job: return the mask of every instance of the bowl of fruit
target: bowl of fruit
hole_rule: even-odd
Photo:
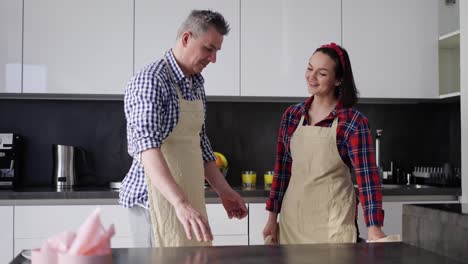
[[[224,176],[225,177],[227,176],[228,166],[228,162],[226,158],[223,154],[218,152],[214,152],[216,159],[216,165],[221,172]]]

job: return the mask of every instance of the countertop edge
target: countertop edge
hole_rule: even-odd
[[[114,205],[118,204],[119,191],[103,188],[95,188],[81,189],[69,191],[56,191],[52,189],[44,188],[30,188],[22,190],[6,190],[0,191],[0,206],[17,205],[108,205]],[[442,188],[436,187],[417,189],[409,189],[399,188],[385,189],[385,186],[382,191],[384,202],[415,201],[458,201],[458,196],[461,195],[461,189],[457,188]],[[233,187],[243,198],[246,203],[265,203],[269,195],[269,191],[262,188],[258,188],[250,190],[243,189],[239,187]],[[219,203],[221,202],[216,192],[210,188],[205,189],[206,204]]]
[[[42,206],[65,205],[119,205],[117,198],[105,198],[89,199],[69,198],[65,199],[55,198],[53,199],[0,199],[0,206],[35,206],[33,205]],[[393,196],[383,197],[383,202],[403,202],[448,201],[458,201],[458,196],[444,195],[409,195],[407,196]],[[268,197],[243,197],[245,203],[265,203]],[[206,197],[206,204],[218,204],[222,202],[219,197]]]

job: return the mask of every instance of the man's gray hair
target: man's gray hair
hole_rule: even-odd
[[[229,24],[227,22],[221,14],[217,12],[209,10],[192,10],[190,14],[182,24],[179,29],[177,35],[177,40],[181,37],[184,32],[189,31],[197,38],[198,37],[207,31],[210,26],[214,28],[219,33],[224,36],[228,34],[230,30]]]

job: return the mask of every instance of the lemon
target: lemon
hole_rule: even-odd
[[[228,166],[228,162],[225,156],[222,154],[218,152],[214,152],[215,155],[217,160],[216,161],[217,166],[220,167],[227,168]]]

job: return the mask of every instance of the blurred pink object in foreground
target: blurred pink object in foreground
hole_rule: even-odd
[[[106,231],[101,223],[100,216],[101,211],[98,206],[79,228],[76,233],[67,231],[61,233],[48,239],[41,249],[32,249],[32,264],[39,264],[45,263],[54,264],[66,263],[68,264],[77,263],[89,264],[94,263],[112,263],[111,248],[111,238],[115,233],[115,229],[113,223]]]
[[[86,220],[80,227],[77,232],[76,237],[73,242],[68,252],[71,255],[104,255],[111,254],[110,239],[115,233],[114,225],[112,223],[107,232],[104,228],[102,224],[100,218],[101,209],[98,207]]]

